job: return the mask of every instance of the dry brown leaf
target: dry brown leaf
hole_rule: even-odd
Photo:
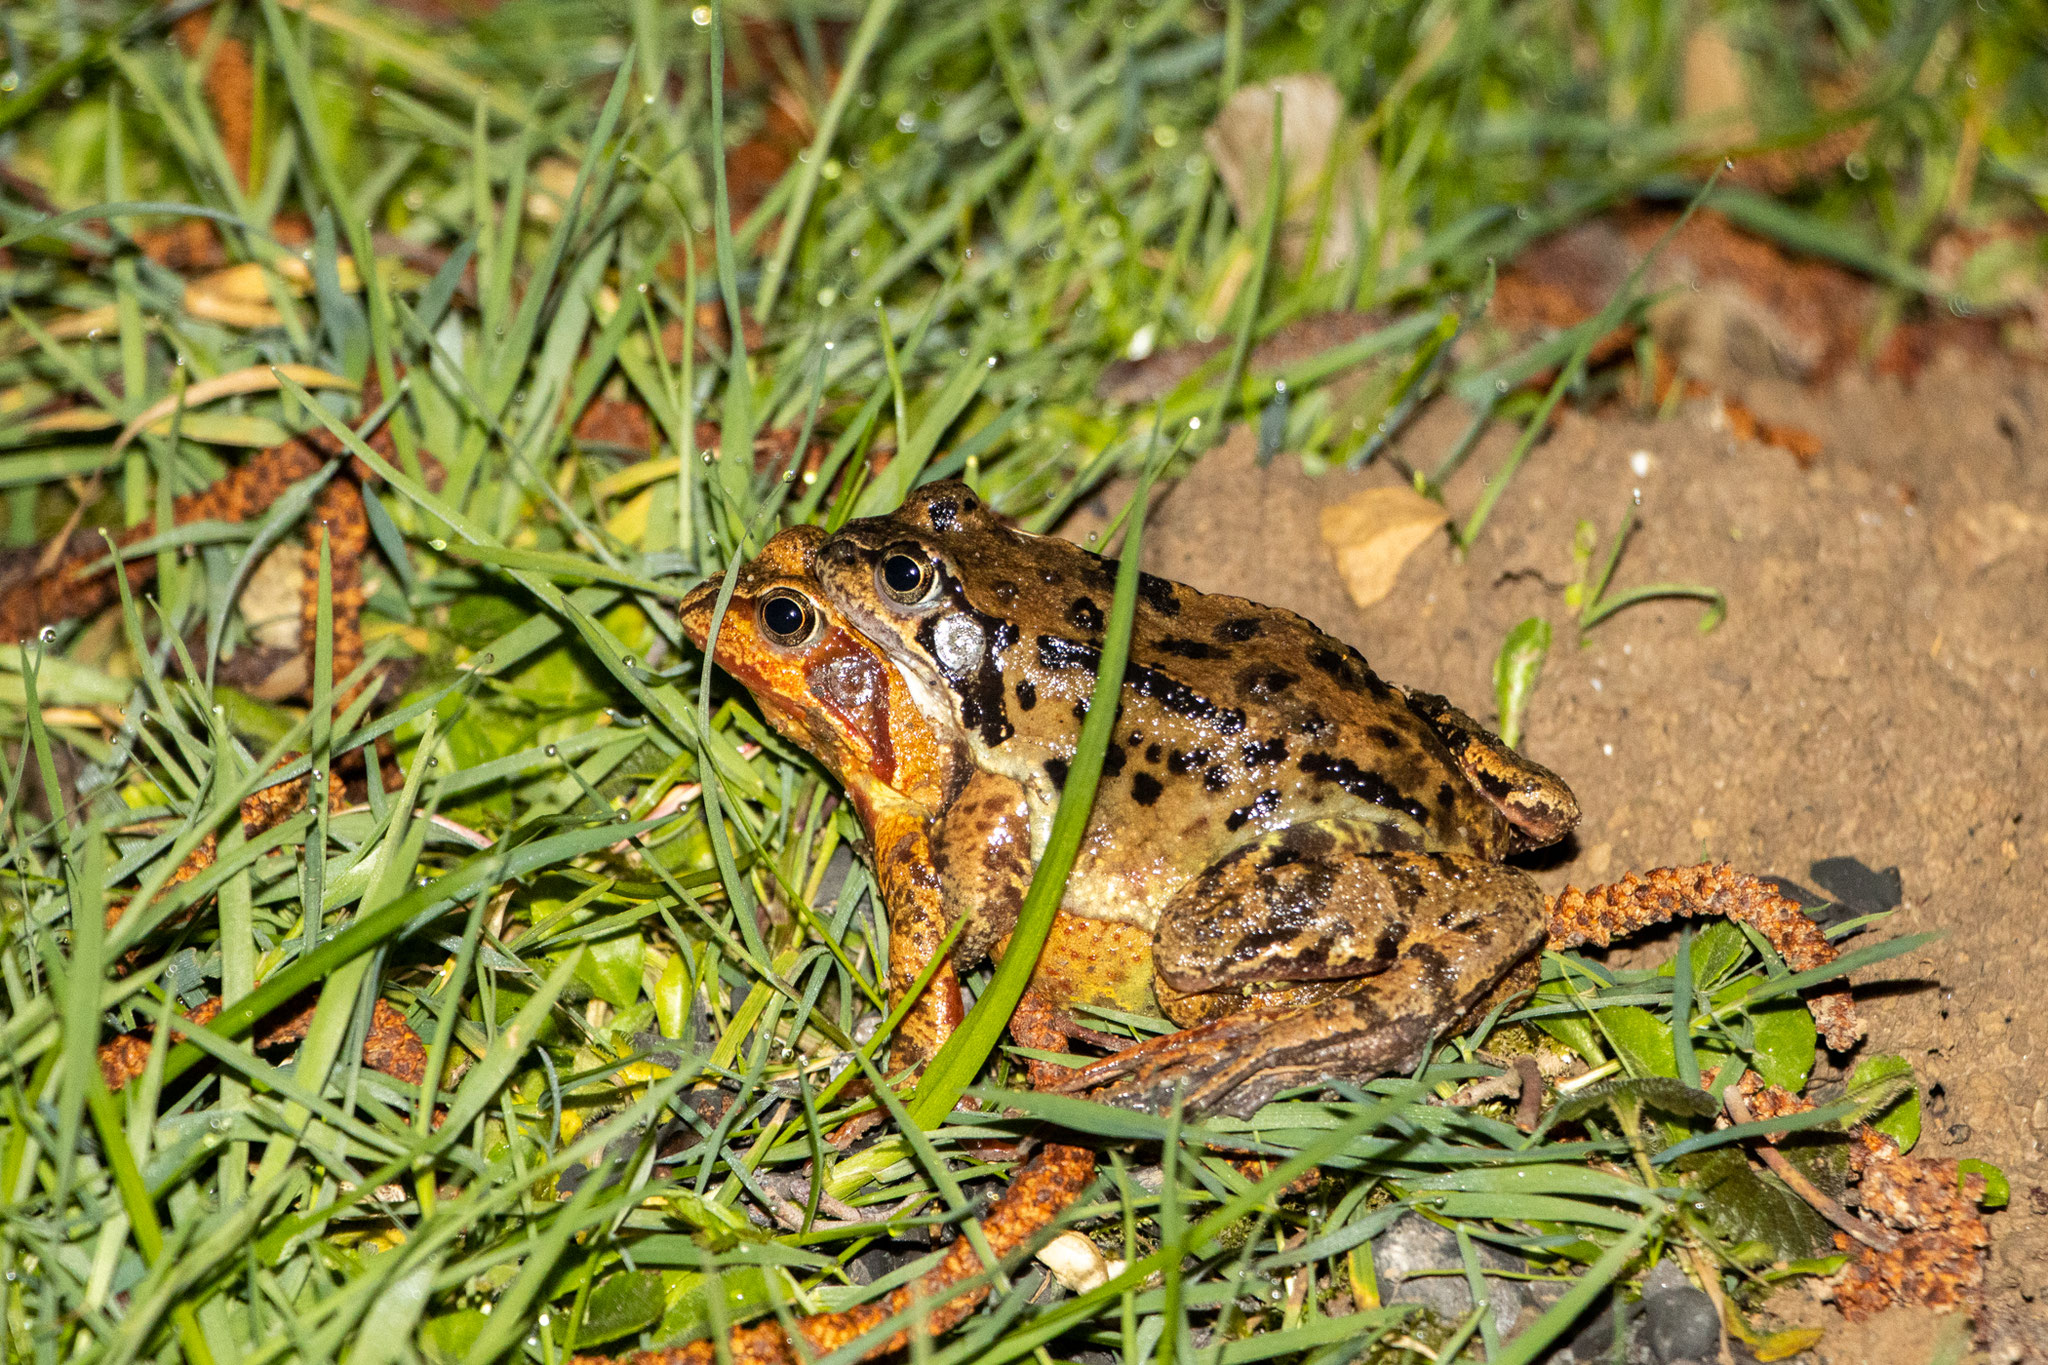
[[[1321,512],[1321,534],[1331,550],[1350,597],[1363,610],[1390,595],[1403,562],[1450,519],[1444,507],[1403,485],[1369,489]]]
[[[1286,175],[1276,247],[1284,261],[1297,268],[1307,256],[1320,215],[1326,174],[1331,196],[1317,262],[1326,270],[1348,263],[1358,249],[1356,226],[1373,222],[1378,196],[1379,167],[1374,156],[1349,136],[1343,115],[1343,98],[1334,83],[1322,73],[1298,73],[1246,85],[1231,96],[1204,135],[1204,143],[1241,224],[1255,225],[1263,215],[1272,167],[1272,140],[1275,100],[1281,103],[1281,143]],[[1332,157],[1342,158],[1331,176]]]
[[[1714,145],[1732,145],[1754,141],[1755,133],[1747,117],[1751,99],[1741,58],[1719,24],[1708,20],[1695,29],[1687,39],[1682,61],[1681,114],[1686,121],[1712,122],[1704,141]]]
[[[301,638],[301,608],[305,583],[302,547],[285,543],[272,549],[252,571],[239,601],[242,617],[255,643],[270,649],[299,650]]]

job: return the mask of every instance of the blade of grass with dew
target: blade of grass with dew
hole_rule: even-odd
[[[1102,764],[1117,717],[1136,606],[1142,546],[1143,514],[1154,474],[1148,468],[1135,488],[1096,682],[1047,841],[1022,904],[1008,949],[971,1011],[927,1065],[908,1108],[914,1120],[927,1131],[943,1122],[995,1047],[1023,995],[1056,914],[1090,814]]]

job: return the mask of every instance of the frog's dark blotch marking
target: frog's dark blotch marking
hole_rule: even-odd
[[[1059,573],[1054,569],[1048,567],[1040,569],[1039,574],[1042,582],[1048,586],[1057,585],[1061,580]]]
[[[1069,765],[1067,761],[1059,758],[1053,758],[1045,761],[1043,767],[1056,789],[1063,789],[1069,772]]]
[[[1298,676],[1284,669],[1268,665],[1255,665],[1239,673],[1238,680],[1243,693],[1253,698],[1270,698],[1282,695],[1298,681]]]
[[[1006,606],[1012,605],[1021,591],[1020,587],[1015,581],[1007,579],[997,579],[990,584],[990,591],[997,601]]]
[[[1158,652],[1192,660],[1204,660],[1228,657],[1228,652],[1201,641],[1178,636],[1167,636],[1160,639],[1153,648]]]
[[[1035,639],[1041,666],[1051,669],[1097,672],[1100,666],[1101,650],[1096,646],[1056,636],[1040,635]]]
[[[1203,773],[1205,791],[1218,792],[1227,789],[1230,784],[1230,777],[1226,768],[1221,764],[1209,766]]]
[[[1183,775],[1207,764],[1211,756],[1208,751],[1199,749],[1184,752],[1174,748],[1167,757],[1167,770],[1174,775]]]
[[[1405,741],[1403,736],[1396,730],[1391,727],[1383,725],[1368,726],[1367,735],[1376,745],[1388,750],[1397,750],[1402,747]]]
[[[1297,716],[1292,723],[1292,729],[1296,732],[1312,738],[1324,738],[1331,734],[1336,727],[1320,712],[1311,708]]]
[[[1456,790],[1449,781],[1440,783],[1437,793],[1438,808],[1445,811],[1453,810],[1456,799]]]
[[[1262,631],[1262,622],[1256,617],[1239,616],[1225,619],[1216,625],[1213,632],[1220,641],[1232,643],[1241,643],[1256,637]]]
[[[1407,956],[1421,967],[1426,975],[1438,989],[1446,994],[1456,991],[1458,973],[1443,953],[1431,944],[1423,942],[1411,945],[1407,950]]]
[[[1215,704],[1187,685],[1159,670],[1134,664],[1126,668],[1123,682],[1126,689],[1155,702],[1172,713],[1192,719],[1209,721],[1221,733],[1228,735],[1241,732],[1244,722],[1244,712],[1220,711]]]
[[[1328,646],[1318,646],[1308,651],[1308,662],[1319,671],[1338,681],[1351,681],[1347,676],[1348,659],[1342,651]]]
[[[1287,752],[1286,740],[1281,736],[1246,744],[1241,751],[1244,763],[1248,767],[1272,765],[1283,761]]]
[[[1019,628],[1013,623],[1008,621],[999,621],[991,635],[991,646],[994,652],[999,653],[1005,652],[1017,642],[1021,636]]]
[[[1161,761],[1163,746],[1155,741],[1147,747],[1145,756],[1147,763],[1157,764]],[[1133,737],[1135,743],[1136,736]]]
[[[1304,855],[1298,850],[1283,845],[1270,850],[1264,862],[1260,864],[1260,870],[1269,872],[1281,868],[1298,864],[1304,861]]]
[[[1067,614],[1067,621],[1074,629],[1091,634],[1100,634],[1104,625],[1104,616],[1097,604],[1090,598],[1083,596],[1075,599],[1070,605]]]
[[[1234,832],[1253,819],[1262,819],[1272,814],[1279,807],[1280,795],[1279,790],[1269,788],[1260,792],[1250,804],[1235,810],[1225,819],[1226,828]]]
[[[1120,774],[1126,765],[1128,754],[1126,749],[1112,744],[1105,749],[1102,765],[1102,773],[1104,777],[1114,777]]]
[[[995,650],[980,650],[971,668],[949,669],[940,663],[940,674],[959,697],[961,723],[969,729],[978,730],[986,747],[995,748],[1015,734],[1008,717],[1004,699],[1005,689]],[[932,613],[920,622],[915,635],[926,657],[937,661],[939,656],[935,646],[935,631],[939,613]],[[962,604],[960,610],[979,625],[987,638],[997,636],[1003,624]]]
[[[1086,695],[1077,699],[1071,707],[1074,720],[1079,721],[1085,720],[1090,711],[1091,698]]]
[[[952,532],[958,528],[959,505],[954,497],[932,497],[927,504],[927,517],[933,529],[940,532]]]
[[[1163,793],[1163,786],[1155,775],[1141,770],[1134,775],[1131,785],[1132,798],[1141,805],[1152,807]]]
[[[1019,679],[1015,687],[1015,693],[1019,707],[1025,711],[1030,711],[1035,707],[1037,700],[1037,689],[1030,679]]]
[[[1321,780],[1334,783],[1352,795],[1383,808],[1405,812],[1419,823],[1426,822],[1427,813],[1420,803],[1406,797],[1381,774],[1364,770],[1351,758],[1338,758],[1321,751],[1303,754],[1297,765],[1300,771]]]
[[[1177,586],[1169,581],[1141,571],[1138,578],[1137,591],[1140,597],[1155,611],[1164,616],[1173,617],[1180,613],[1182,605],[1179,598]]]

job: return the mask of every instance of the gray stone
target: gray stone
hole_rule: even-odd
[[[1383,1300],[1390,1303],[1414,1303],[1429,1308],[1449,1323],[1463,1319],[1474,1307],[1454,1233],[1412,1213],[1397,1222],[1372,1242],[1375,1271],[1380,1281]],[[1505,1328],[1513,1327],[1523,1311],[1525,1296],[1521,1282],[1486,1273],[1485,1281],[1496,1321]],[[1483,1242],[1474,1245],[1482,1271],[1527,1272],[1528,1262]]]
[[[1645,1296],[1643,1333],[1652,1358],[1661,1365],[1675,1365],[1684,1360],[1711,1358],[1717,1353],[1720,1337],[1718,1317],[1712,1300],[1701,1290],[1688,1286],[1659,1292]]]

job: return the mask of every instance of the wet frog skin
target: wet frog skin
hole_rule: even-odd
[[[1543,897],[1504,856],[1562,838],[1578,815],[1568,789],[1439,699],[1408,695],[1380,680],[1356,653],[1294,614],[1144,578],[1117,723],[1081,852],[1012,1032],[1028,1046],[1053,1049],[1090,1034],[1074,1011],[1090,1004],[1163,1014],[1186,1030],[1072,1075],[1036,1066],[1035,1081],[1104,1089],[1109,1100],[1157,1110],[1180,1091],[1190,1109],[1248,1112],[1282,1087],[1335,1076],[1362,1078],[1411,1065],[1430,1039],[1453,1030],[1542,944]],[[964,919],[955,962],[1001,953],[1046,838],[1095,681],[1116,566],[1066,542],[1009,531],[960,483],[921,488],[896,514],[851,523],[836,535],[786,531],[746,570],[728,622],[752,620],[717,656],[771,713],[790,704],[746,648],[794,658],[829,639],[865,641],[867,661],[884,661],[893,733],[926,733],[922,840],[875,841],[877,867],[896,857],[926,860],[892,880],[924,887],[918,906],[889,905],[891,925],[936,913],[943,930]],[[839,771],[851,751],[829,707],[794,737]]]

